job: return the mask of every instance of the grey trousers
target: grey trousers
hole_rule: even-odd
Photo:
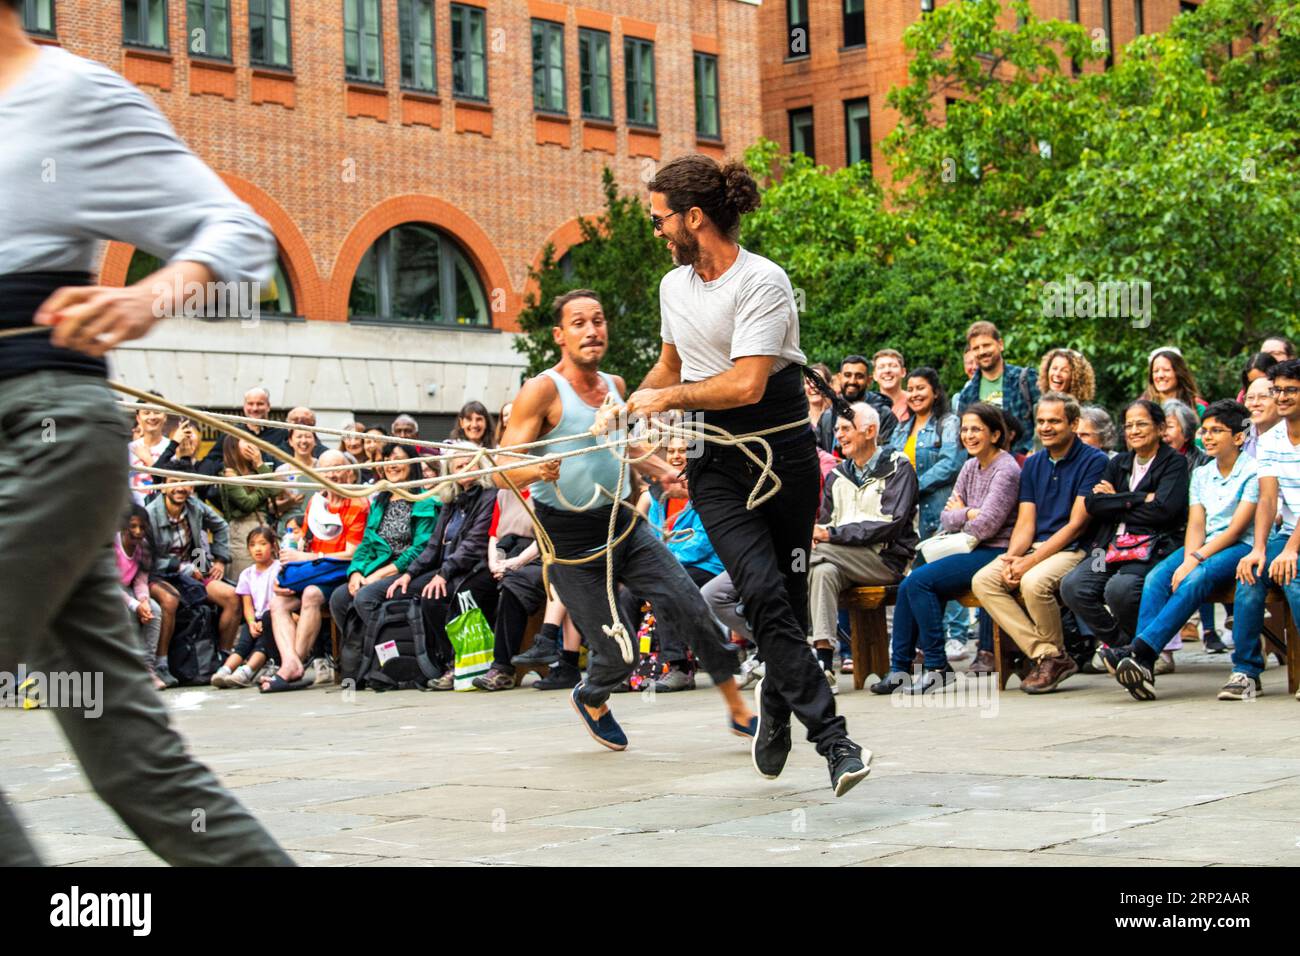
[[[833,649],[838,645],[837,627],[839,594],[847,588],[857,586],[882,586],[897,584],[902,578],[886,565],[873,548],[862,546],[848,546],[823,541],[813,548],[809,563],[809,595],[812,641],[828,641]]]
[[[643,520],[638,520],[636,528],[614,551],[614,579],[651,604],[657,621],[684,641],[716,685],[738,674],[738,658],[726,645],[700,591],[679,562]],[[606,564],[604,557],[581,565],[552,565],[549,581],[590,649],[587,677],[577,693],[582,703],[598,708],[633,671],[638,656],[635,631],[631,632],[634,662],[626,664],[616,641],[604,633],[603,627],[611,624],[605,585]]]
[[[100,689],[74,707],[50,707],[92,786],[132,831],[158,856],[175,865],[293,865],[289,857],[207,768],[188,754],[142,664],[138,631],[123,602],[110,540],[121,525],[127,499],[126,445],[130,433],[112,392],[94,376],[41,370],[0,382],[0,591],[0,670],[14,675],[21,663],[28,673],[90,675],[82,686]],[[0,793],[0,864],[37,865],[40,859],[6,799]]]

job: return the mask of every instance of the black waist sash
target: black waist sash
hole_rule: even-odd
[[[95,358],[76,351],[56,347],[51,344],[49,330],[0,339],[0,381],[35,371],[56,370],[107,378],[107,362],[101,358]],[[88,273],[74,272],[45,271],[0,275],[0,331],[30,326],[40,305],[58,289],[67,286],[83,286],[92,284],[92,278]]]
[[[696,412],[696,418],[722,428],[734,435],[747,434],[778,426],[801,422],[808,423],[809,407],[804,389],[801,365],[793,364],[769,377],[763,396],[756,403],[731,409]],[[769,442],[778,442],[802,433],[793,428],[787,433],[777,433],[768,438]]]

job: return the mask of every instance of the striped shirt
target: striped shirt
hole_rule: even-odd
[[[1220,473],[1217,461],[1212,460],[1194,470],[1190,486],[1189,505],[1199,505],[1205,509],[1205,537],[1207,541],[1222,532],[1228,527],[1237,508],[1242,501],[1257,503],[1259,499],[1258,470],[1256,460],[1245,454],[1239,454],[1227,478]],[[1253,520],[1238,541],[1251,547],[1254,543]]]
[[[1282,520],[1281,534],[1288,536],[1294,532],[1300,511],[1300,447],[1292,444],[1289,437],[1287,423],[1283,421],[1259,437],[1257,448],[1258,452],[1258,473],[1260,478],[1270,477],[1277,479],[1279,490],[1279,510]]]

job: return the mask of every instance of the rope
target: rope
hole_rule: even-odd
[[[523,451],[574,440],[574,436],[558,436],[498,449],[479,448],[473,453],[470,467],[431,485],[424,480],[394,483],[384,479],[369,486],[336,482],[315,466],[304,465],[283,450],[225,420],[240,417],[210,414],[148,393],[116,381],[107,382],[114,390],[240,438],[305,475],[311,482],[274,480],[264,476],[196,476],[185,472],[136,466],[133,470],[175,480],[161,488],[202,484],[242,484],[259,487],[301,490],[309,486],[323,488],[345,498],[361,498],[384,490],[413,503],[436,495],[446,483],[497,474],[522,503],[534,527],[543,565],[543,584],[550,595],[549,569],[552,565],[579,566],[605,557],[605,589],[612,622],[601,630],[616,643],[626,665],[634,662],[634,644],[619,616],[614,588],[613,555],[618,546],[629,537],[641,515],[623,499],[628,467],[646,461],[668,438],[677,437],[689,442],[710,441],[720,445],[739,448],[761,471],[745,503],[751,511],[778,493],[782,483],[772,470],[773,452],[766,436],[798,428],[808,428],[806,419],[738,436],[705,422],[653,423],[642,436],[629,435],[564,452],[552,452],[540,457],[524,455]],[[607,451],[620,462],[619,477],[612,495],[599,484],[585,507],[575,508],[556,490],[564,507],[579,511],[591,509],[603,494],[612,500],[605,546],[581,558],[561,558],[547,533],[508,472],[544,461],[560,460],[601,451]],[[619,508],[629,506],[635,515],[624,532],[616,534]],[[618,449],[643,442],[649,449],[641,455],[626,456]],[[519,459],[499,466],[494,457],[502,452]],[[609,394],[601,410],[607,414],[619,405]],[[463,447],[449,446],[461,458],[471,456]],[[599,418],[594,432],[607,426],[608,414]],[[764,454],[760,459],[747,445],[757,443]],[[350,469],[355,465],[328,466],[330,472]],[[422,486],[426,489],[418,494],[409,489]],[[771,487],[763,492],[764,480],[770,480]],[[488,467],[475,467],[486,458]]]

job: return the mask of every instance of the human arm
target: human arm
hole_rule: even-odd
[[[957,516],[968,518],[962,524],[961,529],[981,542],[993,538],[1003,526],[1017,504],[1019,485],[1019,470],[1012,468],[997,470],[992,477],[991,483],[977,509],[964,508],[957,511]],[[966,517],[974,510],[979,510],[975,518]]]
[[[513,403],[509,422],[501,440],[503,446],[525,445],[537,441],[546,426],[549,408],[558,398],[558,392],[555,385],[548,376],[540,375],[523,384]],[[492,473],[493,480],[498,488],[508,489],[512,481],[518,488],[536,481],[557,481],[560,473],[561,461],[555,460],[540,464],[528,464],[515,455],[496,453],[493,457],[498,465],[521,462],[518,466],[507,471]]]
[[[671,385],[660,388],[647,388],[645,384],[630,396],[627,402],[627,413],[629,417],[635,414],[647,415],[674,409],[711,410],[731,409],[755,403],[763,396],[776,356],[760,356],[742,356],[734,360],[732,367],[716,375],[696,382]],[[665,349],[674,347],[665,345]]]

